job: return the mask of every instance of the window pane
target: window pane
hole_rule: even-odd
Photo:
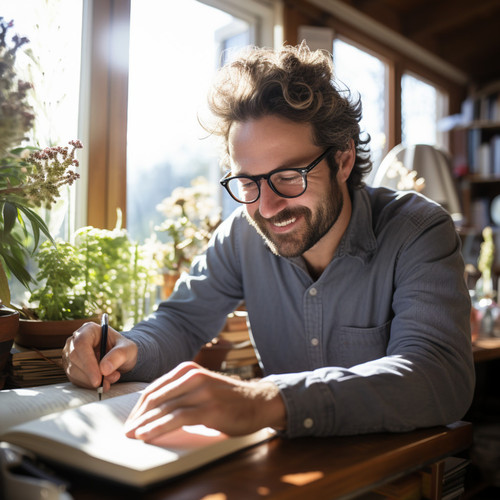
[[[360,49],[339,39],[335,39],[333,47],[333,53],[335,77],[340,84],[348,87],[351,91],[354,99],[361,95],[363,114],[361,125],[361,131],[371,135],[370,144],[374,171],[379,164],[386,151],[387,136],[386,115],[385,107],[386,99],[386,80],[387,68],[383,61]],[[370,183],[370,176],[365,180]]]
[[[210,79],[222,58],[221,51],[250,44],[249,24],[222,11],[193,0],[174,2],[162,0],[133,0],[131,14],[127,165],[127,228],[134,239],[141,241],[151,235],[155,226],[163,219],[156,206],[178,186],[188,186],[194,178],[202,176],[218,187],[218,181],[221,176],[216,145],[198,123],[197,115],[205,104]]]
[[[437,129],[437,122],[443,115],[443,109],[444,95],[435,87],[409,74],[404,74],[402,78],[401,106],[402,110],[402,142],[406,144],[421,144],[440,145],[441,141]]]
[[[70,140],[77,138],[81,51],[82,19],[82,0],[49,0],[41,2],[40,0],[2,0],[2,7],[0,14],[7,21],[13,20],[14,25],[10,33],[28,37],[30,42],[17,52],[16,65],[19,77],[33,84],[33,91],[30,98],[30,104],[34,107],[35,125],[29,144],[44,147],[54,145],[64,145]]]

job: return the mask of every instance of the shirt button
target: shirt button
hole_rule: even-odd
[[[318,293],[316,288],[311,288],[309,291],[310,296],[316,296],[317,294]]]
[[[314,346],[318,346],[319,344],[319,339],[314,337],[314,338],[311,339],[311,345]]]
[[[308,417],[303,422],[303,426],[307,429],[311,429],[313,427],[314,423],[313,419]]]

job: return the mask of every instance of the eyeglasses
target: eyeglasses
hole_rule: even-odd
[[[259,199],[261,193],[260,180],[265,179],[272,190],[279,196],[285,198],[295,198],[300,196],[307,190],[307,174],[324,159],[333,148],[331,145],[317,158],[306,167],[296,168],[283,168],[277,169],[269,173],[255,176],[243,175],[229,176],[230,172],[220,180],[221,185],[225,188],[233,199],[240,203],[251,204]]]

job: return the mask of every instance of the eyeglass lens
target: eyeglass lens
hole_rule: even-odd
[[[301,195],[304,191],[306,187],[306,182],[303,174],[294,170],[284,170],[273,173],[270,177],[269,181],[277,193],[286,197],[296,197]],[[247,203],[254,201],[259,197],[259,186],[257,182],[249,178],[243,177],[232,179],[228,182],[227,187],[235,198]]]

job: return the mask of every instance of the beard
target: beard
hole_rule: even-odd
[[[314,215],[308,207],[298,207],[285,209],[275,216],[269,219],[263,218],[258,210],[251,217],[246,210],[245,215],[250,223],[257,231],[274,254],[289,258],[300,256],[321,240],[329,231],[338,219],[343,207],[343,196],[334,177],[329,191],[319,202]],[[268,223],[281,223],[289,220],[295,217],[303,217],[305,222],[305,229],[298,229],[286,234],[275,234],[268,229]]]

